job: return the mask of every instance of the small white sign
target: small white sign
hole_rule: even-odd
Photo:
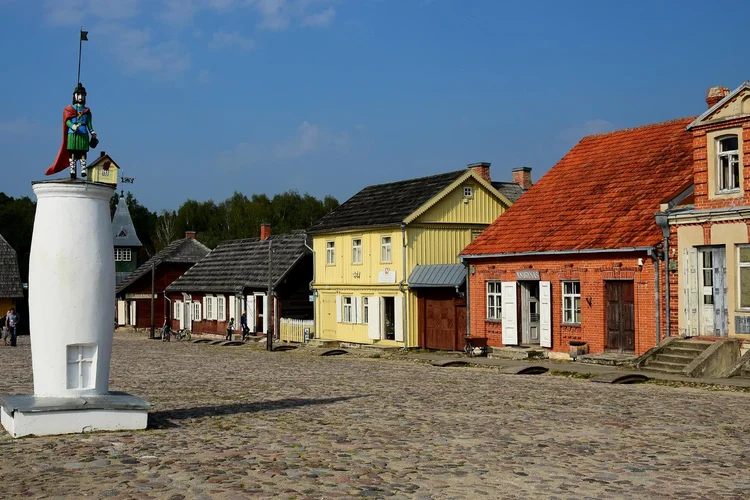
[[[396,272],[386,268],[385,270],[378,273],[378,283],[387,283],[391,284],[396,283]]]

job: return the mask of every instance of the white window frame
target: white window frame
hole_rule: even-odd
[[[478,237],[482,234],[483,230],[478,230],[474,229],[476,230],[471,230],[471,240],[472,242]]]
[[[131,261],[132,255],[130,248],[115,248],[115,262],[127,262]]]
[[[358,264],[356,265],[362,264],[362,238],[352,238],[352,264]]]
[[[750,268],[750,261],[742,263],[740,249],[750,249],[750,245],[737,245],[737,306],[739,310],[746,311],[750,311],[750,307],[743,307],[742,302],[741,269],[744,268]]]
[[[717,178],[717,193],[731,193],[740,191],[742,175],[742,171],[739,154],[740,144],[740,137],[736,134],[731,134],[718,137],[715,139]],[[722,141],[732,138],[736,139],[738,149],[725,151],[721,150]],[[724,179],[722,165],[722,159],[727,159],[729,179]],[[733,166],[736,162],[737,166],[737,175],[735,179]]]
[[[391,236],[381,236],[381,263],[392,263],[392,240]]]
[[[216,297],[216,307],[217,313],[216,317],[217,321],[225,322],[227,321],[226,312],[226,296],[220,295]]]
[[[471,186],[464,186],[463,191],[464,198],[473,198],[473,187]]]
[[[502,321],[502,289],[500,281],[491,280],[486,282],[486,318],[489,320],[498,321]]]
[[[202,317],[201,304],[200,302],[194,301],[192,304],[192,320],[195,321],[202,321]]]
[[[331,240],[326,240],[326,265],[335,265],[335,241]]]
[[[363,308],[362,323],[365,324],[369,324],[369,302],[368,297],[362,297],[362,310]]]
[[[205,296],[206,305],[205,310],[205,320],[214,320],[214,309],[215,311],[214,296]]]
[[[581,291],[581,284],[579,280],[568,280],[561,282],[562,302],[562,314],[563,324],[577,325],[581,325],[581,309],[580,305]],[[572,285],[573,287],[570,292],[566,291],[566,285]],[[575,291],[575,284],[578,284],[578,292]],[[577,297],[578,301],[578,308],[575,307]]]
[[[344,296],[342,302],[342,323],[353,323],[354,319],[354,303],[355,301],[353,296]]]

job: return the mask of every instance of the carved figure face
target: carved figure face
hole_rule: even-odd
[[[79,92],[75,92],[73,96],[73,100],[74,104],[85,105],[86,101],[86,94],[84,93]]]

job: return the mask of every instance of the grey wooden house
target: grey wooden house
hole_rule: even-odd
[[[13,307],[17,307],[17,302],[22,300],[24,296],[16,252],[4,238],[0,234],[0,312],[4,316],[7,310]]]

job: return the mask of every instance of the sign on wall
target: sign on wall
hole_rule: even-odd
[[[396,284],[396,272],[388,268],[386,268],[378,273],[378,283],[383,283]]]
[[[516,280],[540,280],[540,275],[538,270],[517,270],[516,273]]]

